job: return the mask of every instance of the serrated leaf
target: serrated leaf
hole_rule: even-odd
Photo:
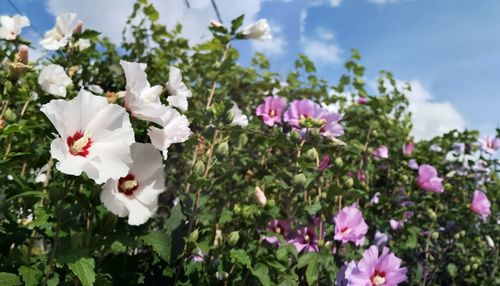
[[[321,210],[321,203],[319,202],[317,202],[311,205],[306,206],[304,209],[309,215],[314,216],[317,212]]]
[[[21,282],[18,276],[12,273],[0,272],[0,286],[8,286],[21,285]]]
[[[154,232],[152,232],[142,237],[143,242],[147,245],[151,246],[153,249],[160,257],[161,258],[166,261],[170,261],[171,243],[171,237],[166,235],[165,233],[158,231]]]
[[[269,274],[269,268],[265,265],[261,263],[257,263],[252,270],[252,274],[256,277],[257,277],[260,283],[265,286],[267,285],[271,285],[271,280]]]
[[[18,271],[22,278],[26,286],[37,285],[37,283],[40,279],[42,276],[42,272],[37,269],[30,267],[25,266],[21,266]]]
[[[79,279],[83,286],[91,286],[95,283],[96,275],[94,271],[95,263],[93,258],[80,258],[80,259],[73,263],[68,263],[68,266],[72,271]]]
[[[85,39],[90,39],[95,38],[101,33],[94,30],[88,29],[86,29],[80,36],[80,38]]]
[[[234,34],[238,28],[240,28],[242,26],[244,18],[244,15],[242,15],[232,20],[231,25],[231,34]]]
[[[246,266],[246,267],[250,268],[251,264],[251,262],[250,257],[246,254],[245,250],[241,249],[232,249],[230,252],[230,258],[232,263],[235,263]]]

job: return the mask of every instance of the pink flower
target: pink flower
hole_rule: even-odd
[[[484,192],[477,190],[473,192],[473,198],[472,202],[471,207],[470,207],[473,212],[483,217],[484,218],[488,217],[491,213],[490,206],[491,208],[491,204],[486,195]]]
[[[377,246],[372,245],[369,249],[364,252],[363,257],[357,264],[356,268],[352,271],[349,282],[349,286],[395,286],[402,282],[406,281],[407,279],[406,275],[407,269],[406,267],[400,267],[402,260],[390,252],[389,248],[384,247],[380,256],[379,255],[379,251]]]
[[[287,103],[287,99],[277,96],[268,96],[263,103],[258,106],[256,110],[256,115],[262,117],[265,124],[269,126],[273,126],[276,124],[280,124],[282,119],[282,115],[286,107]]]
[[[360,104],[364,104],[363,105],[368,103],[369,101],[369,99],[365,97],[361,96],[360,96],[357,101],[359,105]]]
[[[318,169],[319,171],[323,171],[327,169],[328,168],[330,163],[330,159],[329,155],[324,155],[322,159],[319,164]]]
[[[405,222],[406,221],[402,220],[397,221],[397,220],[392,219],[389,221],[391,229],[394,230],[398,230],[403,228],[405,223]]]
[[[412,142],[410,142],[406,144],[403,147],[403,155],[406,156],[410,156],[412,154],[414,147],[414,143]]]
[[[497,150],[500,148],[500,139],[495,137],[487,136],[484,138],[479,139],[480,147],[481,151],[491,154],[492,154]]]
[[[372,198],[371,197],[370,203],[374,204],[374,205],[379,203],[380,192],[376,192]]]
[[[307,99],[301,100],[294,100],[284,114],[284,121],[291,125],[295,129],[301,129],[307,127],[319,127],[321,135],[329,137],[337,137],[344,134],[344,130],[339,121],[343,118],[340,114],[323,109],[319,104]]]
[[[360,181],[365,181],[366,177],[366,176],[361,170],[357,170],[356,173],[357,179]]]
[[[318,241],[318,237],[316,233],[312,227],[302,227],[304,228],[297,229],[295,233],[294,238],[288,241],[289,243],[294,245],[299,253],[304,250],[307,252],[319,252]]]
[[[418,171],[419,175],[417,179],[418,186],[423,189],[430,192],[442,193],[445,190],[442,183],[443,179],[438,177],[437,171],[434,167],[430,165],[424,164],[419,167]]]
[[[373,156],[375,160],[386,159],[389,157],[388,151],[388,147],[384,145],[382,146],[381,146],[372,152],[372,156]]]
[[[344,207],[337,215],[334,219],[335,227],[335,234],[334,239],[346,243],[350,241],[357,245],[357,246],[362,245],[365,239],[365,235],[368,230],[368,226],[364,220],[361,212],[358,208],[353,205],[353,206]]]
[[[290,225],[287,221],[283,220],[274,220],[270,222],[269,222],[267,230],[283,236],[285,240],[289,238],[291,227],[290,229]],[[279,241],[278,237],[274,236],[267,236],[263,238],[265,239],[264,240],[271,244],[278,245],[279,245]]]

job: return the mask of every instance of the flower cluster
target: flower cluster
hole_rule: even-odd
[[[299,130],[302,134],[306,134],[308,129],[316,127],[321,135],[332,138],[338,137],[344,135],[344,130],[340,122],[342,119],[342,115],[338,113],[329,111],[313,101],[308,99],[294,100],[288,105],[286,99],[278,96],[270,96],[265,98],[265,101],[256,108],[256,115],[262,118],[265,124],[272,127],[277,124],[286,123],[295,130]]]

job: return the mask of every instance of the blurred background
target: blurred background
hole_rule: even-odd
[[[414,134],[417,139],[427,139],[452,129],[477,129],[485,135],[494,133],[500,122],[500,16],[500,1],[491,0],[279,0],[150,0],[160,12],[160,20],[172,29],[177,22],[183,24],[183,35],[193,44],[202,42],[210,36],[207,27],[212,20],[220,20],[224,25],[241,14],[245,14],[245,25],[265,17],[271,25],[273,39],[266,42],[250,41],[238,41],[236,46],[240,51],[241,65],[248,65],[253,53],[259,51],[268,56],[271,62],[271,70],[285,72],[291,69],[298,53],[306,54],[316,63],[319,76],[335,84],[343,68],[343,62],[349,57],[351,48],[359,49],[363,57],[362,63],[367,67],[366,82],[375,86],[375,78],[380,70],[390,70],[401,83],[411,82],[413,89],[410,95],[410,109],[414,115]],[[23,32],[23,37],[33,41],[34,50],[30,54],[31,58],[41,57],[44,53],[38,43],[45,32],[53,27],[56,15],[65,12],[77,12],[85,27],[100,31],[116,43],[120,43],[126,19],[132,11],[134,0],[0,0],[0,14],[23,14],[29,17],[32,25]]]

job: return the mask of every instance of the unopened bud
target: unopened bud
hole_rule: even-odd
[[[27,63],[28,65],[29,58],[28,56],[29,50],[28,46],[24,45],[21,45],[18,52],[17,57],[18,62],[20,62],[26,65]]]
[[[197,161],[194,166],[194,168],[193,168],[195,173],[199,175],[202,175],[203,174],[205,170],[205,166],[203,162],[201,161]]]
[[[296,174],[293,178],[293,184],[297,186],[305,187],[306,185],[307,179],[305,175],[301,173],[300,174]]]
[[[434,240],[437,240],[439,237],[439,233],[438,232],[434,232],[431,234],[431,238]]]
[[[78,20],[74,29],[73,34],[76,35],[80,35],[82,33],[83,29],[83,21],[79,20]]]
[[[4,113],[4,117],[6,121],[12,122],[16,121],[17,117],[16,113],[11,109],[9,108],[7,108]]]
[[[314,147],[306,151],[305,156],[308,159],[312,161],[317,160],[319,160],[319,156],[317,151]]]
[[[334,162],[336,163],[334,164],[338,167],[342,167],[343,166],[343,162],[342,158],[338,157],[337,157]]]
[[[222,25],[221,23],[215,20],[213,20],[210,22],[210,26],[215,27],[221,27]]]
[[[195,229],[194,231],[190,233],[188,240],[191,242],[195,242],[197,241],[199,236],[199,232],[198,229]]]
[[[234,213],[237,214],[241,212],[241,206],[240,208],[239,204],[235,204],[233,208]]]
[[[214,242],[214,247],[217,247],[221,245],[223,240],[222,234],[220,229],[217,229],[216,232]]]
[[[474,263],[472,266],[472,270],[477,270],[479,266],[479,264],[478,263]]]
[[[265,206],[267,202],[267,199],[264,192],[262,191],[260,187],[257,186],[255,189],[255,193],[254,193],[256,201],[262,206]]]
[[[240,235],[239,237],[239,233],[238,231],[234,231],[230,233],[228,237],[228,241],[230,245],[234,245],[238,242]]]
[[[469,272],[471,270],[471,266],[470,265],[466,265],[464,268],[464,269],[465,272]]]
[[[227,142],[224,142],[218,145],[216,150],[216,154],[220,156],[225,156],[227,155],[229,151],[229,147]]]

